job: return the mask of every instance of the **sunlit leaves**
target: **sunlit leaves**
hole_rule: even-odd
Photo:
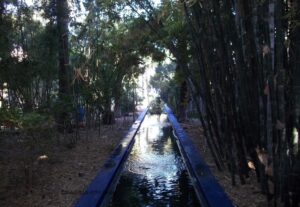
[[[186,4],[190,7],[194,6],[198,1],[201,6],[201,1],[199,0],[185,0]]]

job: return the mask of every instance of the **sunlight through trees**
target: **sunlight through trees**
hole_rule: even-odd
[[[245,184],[249,174],[254,170],[262,192],[267,195],[270,204],[275,206],[281,203],[285,206],[299,206],[300,154],[299,149],[300,107],[300,2],[289,0],[250,1],[232,0],[98,0],[0,0],[0,131],[24,133],[34,140],[35,134],[28,135],[28,130],[37,131],[39,137],[43,131],[55,129],[60,133],[75,133],[82,121],[78,116],[84,116],[86,121],[85,125],[90,126],[93,120],[100,128],[100,124],[113,125],[116,118],[130,114],[134,117],[137,105],[141,106],[145,93],[139,91],[138,79],[147,69],[147,63],[149,59],[157,64],[156,72],[146,83],[142,90],[155,90],[161,99],[175,111],[180,121],[184,122],[192,118],[197,118],[201,123],[207,144],[219,171],[229,169],[232,185]],[[34,147],[31,141],[29,147]]]

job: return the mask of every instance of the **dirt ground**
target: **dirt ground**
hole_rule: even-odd
[[[11,156],[8,160],[4,149],[0,145],[0,174],[1,178],[0,191],[0,206],[11,207],[71,207],[85,190],[92,180],[97,174],[104,163],[113,150],[124,136],[133,122],[131,117],[125,122],[123,118],[113,126],[102,127],[100,137],[98,130],[91,130],[87,133],[85,129],[80,129],[80,139],[74,147],[64,146],[60,146],[53,150],[47,155],[47,159],[41,160],[38,162],[34,162],[34,166],[32,174],[32,182],[30,182],[30,186],[24,181],[28,175],[22,171],[22,166],[22,162],[18,162],[21,157]],[[14,152],[14,149],[9,150]]]
[[[210,169],[225,191],[229,196],[235,205],[239,207],[264,207],[268,206],[267,200],[265,196],[261,194],[260,187],[256,180],[254,171],[246,181],[246,185],[240,185],[237,181],[237,185],[233,187],[231,183],[231,178],[230,174],[228,170],[222,172],[218,171],[208,147],[199,122],[195,121],[188,121],[190,122],[185,122],[182,126],[188,134],[192,140],[199,151],[201,155],[210,168]],[[236,179],[238,180],[238,176]]]
[[[72,207],[99,171],[104,162],[126,133],[133,122],[132,118],[126,121],[122,117],[114,126],[104,127],[101,128],[101,135],[99,136],[98,130],[91,130],[87,132],[84,128],[80,130],[80,138],[75,147],[64,146],[60,146],[50,150],[51,153],[46,154],[47,158],[34,163],[33,171],[31,175],[32,179],[30,185],[24,181],[28,176],[28,172],[22,172],[22,167],[18,161],[22,154],[18,154],[17,149],[5,149],[4,145],[0,145],[0,206],[11,207]],[[214,163],[206,143],[199,124],[197,121],[192,121],[181,124],[189,135],[214,174],[227,193],[236,205],[240,207],[264,207],[268,205],[265,196],[261,194],[254,174],[248,179],[246,185],[238,185],[232,188],[229,171],[219,172]],[[12,151],[14,156],[6,154],[8,151]]]

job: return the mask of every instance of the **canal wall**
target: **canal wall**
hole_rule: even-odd
[[[175,133],[174,133],[177,144],[191,178],[194,187],[197,195],[202,207],[232,207],[234,206],[228,196],[224,191],[211,172],[208,166],[203,159],[195,147],[192,141],[178,122],[171,109],[165,104],[164,111],[168,114],[168,118],[172,125]]]
[[[106,162],[98,174],[91,183],[75,205],[75,207],[101,207],[107,205],[111,197],[110,197],[113,193],[124,163],[130,153],[132,147],[134,142],[134,138],[140,127],[147,113],[148,109],[145,109],[139,116],[132,126],[129,130],[127,134],[122,140],[115,150],[113,152],[111,156]]]

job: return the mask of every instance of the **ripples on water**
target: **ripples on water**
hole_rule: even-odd
[[[137,135],[136,136],[134,145],[130,155],[125,165],[124,169],[110,205],[112,207],[158,207],[163,206],[168,207],[177,207],[181,206],[186,207],[198,207],[199,205],[188,175],[175,142],[174,138],[172,138],[172,129],[170,124],[168,123],[166,115],[147,115]]]

